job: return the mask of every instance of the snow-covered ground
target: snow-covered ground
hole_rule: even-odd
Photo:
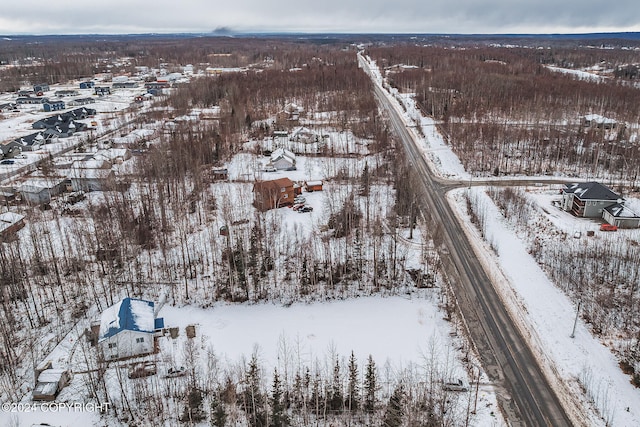
[[[261,362],[268,367],[281,367],[291,355],[306,364],[318,360],[329,364],[331,353],[346,358],[353,351],[361,363],[371,353],[379,367],[385,365],[398,372],[412,364],[419,366],[434,346],[440,350],[441,362],[447,364],[452,376],[468,377],[462,365],[452,324],[443,320],[434,296],[426,292],[400,297],[368,297],[305,305],[297,303],[287,307],[272,304],[238,305],[220,304],[208,309],[164,306],[160,313],[167,325],[181,327],[181,336],[175,341],[168,337],[162,339],[163,356],[168,355],[180,362],[184,327],[195,323],[200,345],[213,348],[219,358],[233,364],[248,358],[257,347]],[[640,393],[630,385],[627,377],[619,369],[610,351],[590,334],[582,322],[578,322],[575,338],[569,337],[575,316],[575,307],[548,279],[526,251],[525,245],[501,218],[497,209],[487,197],[491,245],[496,251],[495,255],[469,222],[462,199],[465,189],[451,194],[450,198],[467,224],[468,232],[493,275],[500,291],[524,330],[529,332],[532,346],[541,359],[576,396],[583,396],[578,380],[589,387],[591,400],[610,425],[623,426],[640,425]],[[394,102],[404,104],[406,123],[419,123],[425,136],[421,141],[423,152],[438,174],[444,177],[463,179],[469,178],[456,156],[450,150],[431,119],[421,117],[410,96],[393,93]],[[287,176],[293,180],[326,179],[346,164],[362,169],[364,160],[312,158],[298,156],[297,171],[265,173],[259,178],[266,179]],[[42,422],[63,426],[93,425],[97,423],[97,413],[86,411],[65,416],[54,416],[41,410],[28,413],[0,413],[0,425],[26,425]],[[272,211],[274,215],[281,215],[283,222],[310,230],[317,229],[316,218],[323,213],[324,193],[305,194],[314,211],[310,214],[300,214],[286,208]],[[471,421],[476,426],[505,425],[503,421],[495,418],[495,393],[490,385],[482,385],[478,413]],[[262,159],[249,154],[236,157],[229,167],[234,179],[245,177],[252,182]],[[553,220],[561,228],[575,230],[579,225],[560,215]],[[412,263],[419,263],[419,247],[407,244]],[[586,411],[589,425],[605,425],[605,421]],[[78,386],[84,379],[78,373],[73,380]],[[481,198],[483,189],[473,189]],[[117,108],[116,104],[104,108]],[[289,352],[282,350],[285,344]]]
[[[527,252],[525,243],[519,239],[516,232],[506,224],[498,209],[481,188],[470,190],[457,190],[448,196],[458,214],[464,221],[478,256],[483,258],[502,297],[528,337],[532,347],[542,362],[580,400],[598,411],[600,419],[591,411],[584,412],[588,425],[640,426],[640,392],[630,384],[629,377],[621,371],[615,358],[609,349],[591,334],[579,318],[574,338],[570,337],[576,315],[576,306],[550,280]],[[428,148],[425,152],[439,175],[447,177],[466,177],[459,162],[455,161],[453,153],[442,142],[442,137],[432,130],[435,126],[422,120],[425,137],[421,142]],[[488,233],[484,240],[472,225],[466,211],[463,193],[471,190],[485,198],[484,206],[488,209],[487,222]],[[570,216],[548,213],[549,219],[561,230],[569,232],[593,228],[593,224]],[[416,122],[416,108],[411,97],[394,93],[390,98],[402,101],[405,106],[405,122]],[[552,195],[540,200],[549,202]],[[581,386],[588,388],[586,397]],[[589,73],[589,78],[601,78]],[[544,207],[552,212],[550,204]],[[631,201],[632,207],[638,203]]]

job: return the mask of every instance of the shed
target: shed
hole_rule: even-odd
[[[95,85],[96,84],[92,81],[84,81],[79,84],[80,89],[90,89],[94,87]]]
[[[304,185],[305,188],[307,192],[320,191],[324,190],[323,189],[323,181],[319,180],[315,181],[306,181]]]
[[[71,382],[71,373],[65,369],[57,369],[51,368],[43,371],[38,375],[37,383],[32,393],[32,399],[34,400],[53,401],[61,390]]]

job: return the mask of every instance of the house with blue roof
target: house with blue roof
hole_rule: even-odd
[[[105,360],[114,360],[144,355],[153,353],[155,348],[154,341],[154,331],[164,328],[164,322],[162,318],[155,319],[154,302],[132,298],[126,298],[118,303],[106,309],[101,316],[98,342],[104,354]]]

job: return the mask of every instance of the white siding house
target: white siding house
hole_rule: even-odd
[[[162,319],[154,319],[154,302],[130,298],[125,298],[120,302],[106,309],[101,316],[99,337],[98,342],[102,349],[106,360],[120,359],[154,353],[154,332],[157,326],[161,327]]]
[[[279,148],[272,152],[270,160],[270,164],[278,170],[295,170],[296,166],[296,161],[295,154],[288,150],[281,148]]]

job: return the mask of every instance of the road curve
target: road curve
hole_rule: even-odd
[[[496,385],[498,401],[505,416],[511,426],[552,426],[557,427],[573,425],[560,401],[551,387],[526,341],[513,321],[477,257],[460,223],[446,199],[446,193],[449,189],[469,184],[436,178],[418,149],[413,135],[408,129],[399,112],[388,99],[380,85],[374,81],[374,93],[381,107],[388,111],[391,123],[401,141],[421,183],[421,206],[438,224],[442,224],[443,248],[441,255],[446,274],[449,279],[472,340],[490,379]]]

